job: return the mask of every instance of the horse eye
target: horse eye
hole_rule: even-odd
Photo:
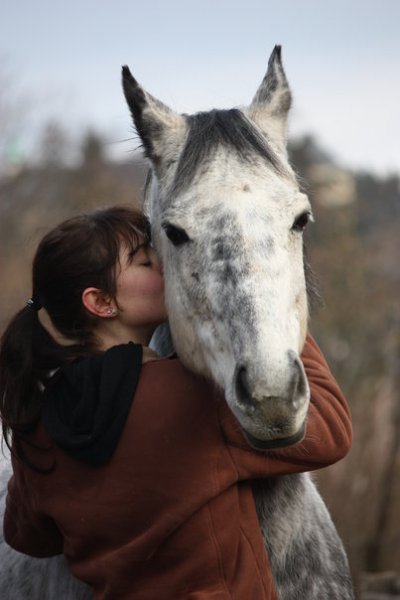
[[[179,227],[173,225],[169,223],[163,224],[163,228],[169,240],[176,246],[180,246],[189,241],[191,241],[185,230]]]
[[[292,227],[292,231],[301,232],[303,232],[305,229],[310,220],[310,216],[311,216],[309,212],[305,212],[301,214],[296,218]]]

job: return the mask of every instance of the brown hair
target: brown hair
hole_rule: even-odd
[[[32,272],[32,291],[33,305],[22,308],[12,319],[1,338],[0,355],[0,414],[5,442],[10,448],[12,435],[15,449],[20,456],[22,452],[19,439],[34,428],[40,418],[41,408],[41,393],[51,372],[75,358],[93,353],[96,345],[95,328],[98,319],[86,310],[81,301],[82,292],[88,287],[100,288],[109,297],[116,298],[116,277],[121,245],[125,245],[133,254],[139,244],[150,242],[150,227],[147,218],[137,210],[126,207],[110,207],[69,219],[51,230],[40,242],[34,258]],[[73,343],[65,345],[58,343],[40,321],[37,310],[40,306],[44,307],[56,331]]]

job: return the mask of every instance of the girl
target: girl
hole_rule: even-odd
[[[9,483],[4,528],[6,541],[15,549],[38,558],[64,553],[73,574],[92,587],[95,599],[177,600],[276,599],[276,595],[253,500],[251,479],[317,469],[341,459],[350,448],[351,428],[348,407],[315,342],[308,336],[302,357],[312,391],[306,436],[303,442],[275,453],[254,451],[247,443],[222,396],[208,382],[186,370],[177,358],[161,359],[147,348],[155,327],[166,319],[161,268],[149,243],[149,226],[144,216],[128,208],[111,208],[66,221],[49,233],[39,245],[33,264],[33,294],[26,307],[16,314],[3,336],[0,357],[0,391],[3,434],[12,448],[14,474]],[[40,309],[45,309],[54,328],[53,335],[41,324]]]

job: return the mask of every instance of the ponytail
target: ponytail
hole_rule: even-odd
[[[0,350],[0,415],[4,440],[10,450],[12,441],[16,452],[20,457],[22,453],[21,442],[27,434],[33,430],[39,421],[41,413],[41,395],[47,381],[55,369],[75,358],[87,354],[87,350],[78,345],[63,346],[55,340],[40,322],[38,314],[39,306],[30,299],[25,307],[16,314],[2,335]]]

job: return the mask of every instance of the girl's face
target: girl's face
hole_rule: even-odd
[[[167,319],[164,297],[164,288],[162,270],[155,251],[146,243],[138,247],[134,253],[123,246],[120,252],[120,265],[116,280],[117,284],[116,299],[118,306],[118,317],[121,324],[127,328],[140,333],[151,335],[156,327]]]

